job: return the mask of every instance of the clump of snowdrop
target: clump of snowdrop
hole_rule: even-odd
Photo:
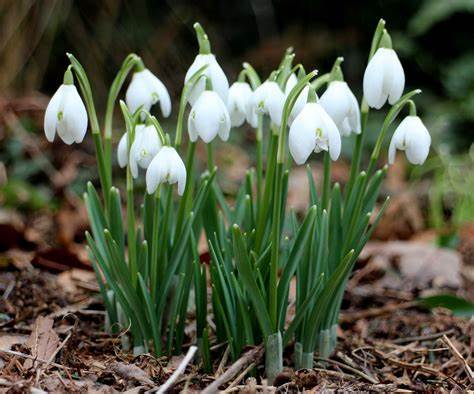
[[[65,74],[63,83],[58,89],[51,99],[46,109],[44,121],[44,127],[46,138],[52,143],[57,133],[63,142],[69,145],[73,143],[81,143],[85,136],[87,130],[88,120],[87,112],[84,104],[74,84],[72,73],[69,67]]]
[[[265,349],[265,372],[270,383],[283,369],[283,349],[293,341],[295,368],[313,368],[314,351],[328,359],[336,344],[339,312],[348,279],[357,258],[379,221],[387,203],[376,207],[379,190],[388,168],[377,168],[383,158],[382,146],[395,120],[409,106],[409,113],[394,130],[388,153],[388,164],[393,163],[397,150],[404,151],[409,162],[422,165],[429,154],[431,136],[416,112],[414,97],[420,90],[404,93],[405,76],[382,19],[375,32],[363,81],[364,96],[360,105],[343,77],[340,57],[331,70],[318,76],[317,69],[306,73],[302,65],[293,66],[294,55],[289,48],[278,66],[263,83],[255,70],[247,62],[230,90],[226,75],[211,52],[209,39],[199,24],[194,24],[199,44],[199,53],[186,74],[178,111],[173,144],[170,134],[150,112],[152,106],[159,102],[163,118],[171,114],[171,100],[165,85],[144,66],[139,56],[132,54],[127,57],[113,82],[107,103],[103,129],[99,125],[89,81],[81,64],[69,53],[71,65],[65,73],[64,82],[52,98],[45,113],[45,133],[48,140],[53,142],[56,132],[66,144],[83,141],[89,122],[96,151],[102,197],[89,182],[84,198],[90,218],[91,232],[86,234],[91,257],[110,322],[110,331],[129,331],[135,353],[153,350],[156,355],[182,352],[191,288],[195,304],[196,332],[200,366],[212,374],[210,334],[227,343],[231,357],[237,359],[244,348],[263,342]],[[218,135],[223,142],[228,140],[231,127],[241,127],[246,121],[255,129],[255,168],[250,168],[231,208],[217,181],[212,142]],[[122,197],[112,178],[112,121],[116,99],[132,71],[130,84],[120,105],[125,131],[118,142],[117,157],[119,166],[126,169],[126,213],[122,215]],[[287,211],[289,178],[293,161],[298,165],[307,163],[310,203],[301,220]],[[370,108],[381,109],[388,100],[390,106],[381,125],[366,169],[361,171],[363,140]],[[349,179],[343,188],[331,179],[332,162],[340,158],[342,137],[352,135],[354,141]],[[194,158],[197,144],[206,144],[209,170],[198,176]],[[309,160],[312,152],[321,153],[324,169],[315,183]],[[210,262],[205,268],[199,260],[198,241],[204,234],[209,248]],[[288,313],[291,283],[296,283],[295,313]],[[140,191],[140,168],[145,170],[146,194]],[[208,324],[209,297],[212,301],[213,329]],[[187,108],[188,141],[182,145]],[[78,80],[82,98],[74,85],[72,71]],[[181,158],[184,146],[187,150],[185,164]]]

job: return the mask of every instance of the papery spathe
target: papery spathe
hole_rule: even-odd
[[[360,119],[360,110],[357,100],[352,92],[346,82],[340,81],[332,81],[324,93],[320,98],[319,103],[333,120],[343,136],[348,136],[352,132],[360,134],[361,130]]]
[[[210,142],[218,135],[224,141],[228,140],[231,126],[230,117],[226,106],[219,95],[213,91],[206,90],[202,92],[198,99],[193,106],[189,115],[188,122],[188,129],[190,140],[194,142],[199,137],[206,143]]]
[[[226,76],[213,54],[198,54],[185,75],[185,84],[202,66],[207,65],[207,68],[203,71],[202,76],[195,84],[191,91],[189,93],[187,98],[189,103],[192,105],[196,102],[201,94],[205,90],[206,78],[209,78],[212,85],[212,90],[216,92],[221,98],[223,102],[227,102],[229,88],[229,84]]]
[[[388,158],[389,164],[393,164],[395,160],[396,150],[400,150],[405,151],[407,159],[410,163],[419,165],[423,164],[428,156],[431,143],[431,137],[426,127],[418,116],[406,116],[396,129],[392,137],[389,148],[389,153]]]
[[[184,191],[186,183],[186,168],[181,158],[173,147],[164,146],[155,156],[148,167],[146,173],[146,183],[147,191],[150,195],[155,192],[160,184],[166,182],[170,184],[178,183],[178,194],[182,195]]]
[[[245,122],[247,110],[250,100],[252,96],[252,90],[249,84],[245,82],[235,82],[230,87],[227,101],[227,105],[232,127],[239,127]]]
[[[405,77],[403,68],[397,55],[393,49],[383,48],[379,48],[369,62],[365,71],[363,81],[363,86],[364,96],[369,106],[376,109],[380,109],[388,99],[389,102],[392,106],[402,96],[405,83]]]
[[[328,151],[332,160],[337,160],[341,151],[341,138],[337,127],[334,122],[321,105],[317,103],[307,103],[295,119],[290,128],[289,135],[289,149],[292,156],[297,164],[304,164],[307,160],[312,151],[317,153],[323,151]]]
[[[149,111],[154,104],[159,103],[161,111],[164,117],[168,117],[171,112],[171,100],[167,89],[163,83],[153,74],[147,69],[142,70],[134,73],[130,84],[126,93],[126,103],[131,113],[133,113],[141,106],[144,110]]]
[[[73,84],[62,84],[52,97],[46,109],[44,121],[44,129],[46,137],[49,142],[53,142],[57,132],[62,141],[69,145],[75,142],[78,143],[82,142],[87,131],[88,119],[86,108],[76,88]]]

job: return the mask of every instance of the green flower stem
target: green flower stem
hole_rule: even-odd
[[[135,289],[137,285],[138,275],[137,259],[136,242],[136,234],[134,204],[134,196],[133,179],[130,168],[130,164],[127,167],[126,183],[127,193],[127,203],[126,207],[127,221],[127,239],[129,262],[129,266],[132,284]]]
[[[329,152],[324,152],[324,169],[323,182],[322,205],[323,209],[328,209],[330,192],[331,172],[331,161],[330,157]]]
[[[158,253],[159,225],[160,203],[160,197],[161,191],[159,185],[154,195],[153,221],[152,228],[151,251],[151,261],[150,259],[151,270],[150,281],[151,297],[153,302],[156,303],[158,296],[157,291],[158,285],[157,281],[158,277]]]
[[[255,70],[249,63],[245,62],[244,61],[243,66],[244,70],[246,73],[251,85],[254,91],[257,87],[261,85],[261,81],[260,78]]]
[[[262,202],[263,172],[263,115],[259,115],[258,120],[258,126],[256,134],[257,154],[257,212],[260,209]]]
[[[194,184],[194,161],[196,146],[196,142],[189,142],[186,160],[186,171],[187,175],[185,188],[184,193],[182,197],[179,202],[178,212],[177,216],[175,232],[175,239],[180,236],[184,219],[188,215],[190,210]]]
[[[112,142],[111,143],[112,135],[112,125],[114,108],[119,93],[129,73],[141,60],[136,54],[130,54],[125,59],[110,88],[107,100],[105,115],[104,132],[104,158],[107,170],[107,176],[110,183],[112,183],[112,162],[111,158]]]
[[[207,156],[207,163],[209,172],[212,172],[215,166],[214,153],[213,145],[212,141],[206,144]]]
[[[104,206],[107,213],[107,209],[109,200],[109,192],[111,187],[111,183],[107,177],[107,173],[102,142],[101,134],[91,88],[87,76],[83,67],[77,59],[72,54],[68,53],[67,54],[78,81],[88,114],[92,134],[97,156],[99,176],[104,200]]]

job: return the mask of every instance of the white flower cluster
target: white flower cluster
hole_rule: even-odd
[[[284,104],[298,80],[296,73],[290,73],[285,83],[277,82],[272,76],[254,89],[248,83],[240,80],[229,87],[227,77],[212,53],[200,53],[195,59],[184,77],[186,84],[201,67],[206,67],[186,98],[191,107],[187,124],[190,141],[195,141],[199,138],[208,144],[218,136],[225,142],[229,137],[231,127],[240,127],[247,121],[251,127],[256,128],[261,115],[267,115],[275,126],[281,126]],[[319,99],[310,100],[309,85],[301,90],[288,117],[289,135],[289,151],[297,164],[304,164],[312,152],[327,151],[332,160],[337,160],[341,151],[341,137],[361,133],[361,114],[357,100],[346,82],[336,79],[329,82],[326,89]],[[139,167],[146,170],[147,191],[153,193],[161,182],[178,183],[179,194],[183,192],[186,179],[186,171],[182,160],[174,148],[164,145],[154,125],[140,124],[135,127],[135,137],[129,149],[127,132],[121,137],[118,147],[118,162],[121,167],[129,165],[133,177],[138,177]],[[85,106],[74,84],[65,78],[64,82],[53,96],[46,110],[44,124],[46,138],[52,142],[56,133],[67,144],[82,141],[86,133],[88,118]],[[403,94],[405,83],[404,70],[394,49],[379,47],[368,63],[363,80],[363,92],[367,105],[378,110],[387,102],[391,105],[395,104]],[[142,67],[134,73],[126,93],[126,103],[131,113],[140,110],[149,111],[154,104],[159,103],[163,116],[168,117],[171,112],[171,100],[167,88],[150,70]],[[418,116],[408,116],[399,125],[392,137],[389,150],[389,163],[393,163],[397,149],[406,151],[407,159],[414,164],[422,164],[428,156],[431,140],[426,128]]]

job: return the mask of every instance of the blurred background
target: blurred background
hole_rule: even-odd
[[[409,238],[424,228],[449,229],[447,243],[452,242],[451,235],[465,222],[474,219],[473,141],[474,137],[474,52],[472,42],[474,35],[474,0],[449,0],[312,1],[244,0],[236,2],[225,1],[81,0],[0,0],[0,203],[3,208],[30,215],[45,211],[57,213],[69,208],[77,211],[78,201],[86,180],[97,177],[91,142],[70,148],[56,141],[53,145],[46,143],[42,129],[43,113],[49,98],[59,86],[68,63],[65,52],[72,52],[84,65],[92,85],[99,113],[103,109],[108,88],[127,53],[135,52],[143,58],[146,64],[168,87],[174,103],[172,118],[165,124],[171,128],[176,119],[177,105],[185,73],[197,53],[197,44],[191,24],[199,20],[210,37],[212,48],[232,84],[245,61],[250,62],[264,79],[277,66],[286,48],[292,46],[296,54],[295,62],[302,62],[307,70],[317,68],[322,73],[328,71],[337,56],[344,56],[343,71],[356,96],[361,97],[362,79],[373,32],[379,18],[384,18],[406,73],[407,89],[420,88],[424,91],[417,99],[419,111],[434,139],[429,162],[421,169],[412,169],[403,160],[391,170],[386,190],[404,195],[398,207],[413,207],[403,192],[414,189],[419,210],[401,221],[399,228],[391,222],[390,229],[378,235],[383,238]],[[253,134],[233,132],[232,142],[221,155],[230,180],[239,180],[251,158]],[[371,115],[368,141],[377,134],[383,113]],[[350,157],[347,153],[334,177],[344,179]],[[122,124],[117,117],[115,139],[120,137]],[[388,220],[399,219],[401,213],[395,209]],[[305,180],[296,176],[295,188]],[[75,230],[61,236],[68,240]],[[351,140],[344,144],[348,152]]]

